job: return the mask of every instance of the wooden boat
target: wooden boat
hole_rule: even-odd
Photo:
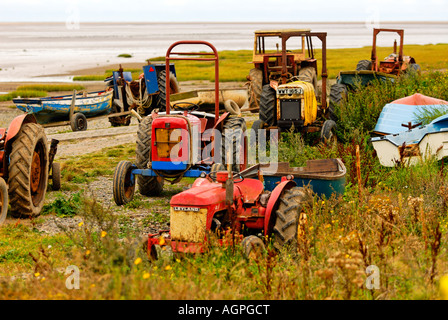
[[[380,162],[383,166],[392,167],[400,163],[407,165],[413,165],[431,158],[440,160],[448,155],[448,115],[443,115],[427,125],[415,128],[395,134],[371,138],[371,141]]]
[[[34,114],[39,124],[47,124],[59,121],[70,121],[70,109],[74,95],[70,95],[56,96],[40,98],[15,98],[13,101],[17,108],[27,113]],[[106,115],[111,112],[112,106],[113,90],[109,89],[107,90],[92,92],[81,92],[76,94],[74,112],[84,114],[86,118],[97,117],[95,116]]]
[[[343,194],[345,189],[345,184],[346,168],[340,158],[334,159],[326,159],[308,160],[305,167],[290,167],[288,162],[283,162],[267,164],[257,164],[241,172],[241,176],[249,178],[259,178],[263,180],[265,190],[272,191],[281,180],[281,177],[293,174],[294,180],[299,187],[309,186],[318,196],[329,198],[334,193],[339,194]]]

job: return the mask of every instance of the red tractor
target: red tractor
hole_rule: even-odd
[[[277,249],[287,246],[295,248],[301,235],[301,228],[306,220],[305,208],[313,203],[310,189],[296,186],[293,176],[286,176],[282,178],[280,183],[270,192],[265,190],[261,179],[244,178],[245,173],[238,173],[227,171],[221,171],[222,167],[215,171],[210,172],[206,177],[196,179],[191,188],[172,197],[170,204],[170,230],[164,230],[148,236],[147,248],[149,258],[157,259],[157,246],[169,245],[174,253],[199,253],[205,250],[213,234],[217,236],[219,244],[224,245],[229,244],[229,239],[240,240],[245,253],[247,257],[265,247],[262,238],[268,237],[273,239],[273,245]]]
[[[4,128],[0,128],[0,223],[5,221],[8,211],[8,203],[10,206],[11,214],[15,216],[35,216],[39,215],[43,206],[49,177],[53,178],[53,189],[57,191],[60,187],[60,168],[59,163],[52,163],[56,152],[57,140],[53,140],[49,149],[47,138],[43,127],[38,124],[34,116],[29,114],[24,114],[13,119],[8,129]]]
[[[199,177],[203,172],[208,173],[215,162],[233,165],[231,170],[238,171],[245,169],[247,165],[247,137],[245,136],[246,126],[244,118],[237,116],[231,116],[229,112],[219,113],[219,78],[218,53],[214,46],[204,41],[179,41],[170,46],[166,55],[166,74],[169,74],[170,60],[182,60],[215,61],[215,114],[198,111],[199,106],[193,103],[181,102],[170,105],[170,86],[166,86],[166,112],[153,113],[147,116],[140,122],[137,134],[136,163],[132,165],[131,161],[120,161],[116,168],[113,181],[113,196],[117,205],[124,205],[133,199],[136,181],[141,194],[149,196],[160,194],[165,180],[175,183],[184,177]],[[214,52],[172,52],[173,48],[182,44],[196,44],[208,46]],[[171,107],[176,111],[171,111]]]

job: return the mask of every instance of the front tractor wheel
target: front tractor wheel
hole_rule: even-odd
[[[304,212],[306,207],[312,205],[312,197],[310,192],[308,189],[301,187],[295,187],[285,191],[279,200],[280,202],[276,214],[275,224],[273,228],[274,242],[274,246],[277,250],[281,250],[283,247],[287,247],[287,249],[296,250],[301,236],[301,229],[306,221],[306,215]]]
[[[132,163],[129,161],[120,161],[117,166],[114,172],[113,181],[113,194],[114,200],[117,205],[122,205],[128,203],[133,199],[135,188],[135,181],[132,175]]]
[[[321,142],[329,146],[334,146],[337,142],[337,137],[335,131],[335,130],[337,126],[335,121],[331,120],[326,120],[323,125],[322,129],[321,130]]]
[[[48,155],[47,138],[43,127],[34,123],[27,123],[22,126],[20,131],[17,135],[12,145],[12,150],[10,154],[9,173],[9,177],[8,181],[11,210],[12,214],[16,216],[22,215],[29,216],[36,216],[40,214],[43,206],[47,187],[49,170],[48,169],[49,162]]]
[[[251,235],[246,237],[242,239],[241,245],[243,252],[244,256],[249,260],[256,260],[261,258],[265,252],[265,246],[262,240],[258,237],[254,235]]]
[[[223,127],[221,146],[221,151],[222,163],[226,165],[231,163],[232,167],[231,171],[239,172],[247,168],[247,149],[248,147],[247,142],[247,138],[245,134],[246,130],[246,124],[244,118],[240,117],[228,117]]]

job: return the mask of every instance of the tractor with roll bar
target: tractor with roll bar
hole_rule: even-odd
[[[133,199],[136,184],[141,195],[154,196],[161,193],[165,180],[175,184],[185,177],[197,178],[211,171],[213,166],[219,164],[230,165],[233,171],[237,172],[246,168],[247,164],[247,137],[245,136],[246,126],[245,120],[240,116],[232,115],[226,111],[220,114],[219,105],[219,59],[217,50],[211,43],[204,41],[187,41],[177,41],[168,48],[165,59],[165,71],[168,75],[171,61],[180,60],[207,61],[214,62],[215,80],[215,109],[214,114],[200,111],[196,103],[181,101],[171,104],[170,99],[170,86],[166,86],[166,112],[153,112],[141,119],[137,133],[136,162],[124,161],[119,162],[114,172],[113,183],[113,197],[116,204],[121,205],[128,203]],[[181,45],[200,45],[208,47],[212,52],[196,52],[172,51]]]
[[[336,124],[332,117],[332,110],[328,108],[327,99],[326,32],[313,32],[309,29],[281,29],[279,30],[261,30],[255,31],[255,38],[253,58],[254,67],[250,71],[247,77],[249,81],[249,92],[250,110],[259,110],[259,119],[254,122],[252,128],[256,133],[260,129],[284,131],[294,127],[295,131],[305,133],[320,132],[320,140],[333,145],[336,139],[334,132]],[[315,38],[319,39],[322,45],[321,72],[322,83],[320,91],[318,85],[318,63],[313,42]],[[269,48],[275,43],[277,49]],[[256,142],[264,142],[260,136],[260,141],[252,140]]]
[[[366,59],[358,61],[355,70],[344,70],[339,72],[335,84],[331,86],[329,100],[331,111],[335,109],[337,105],[343,103],[347,98],[349,92],[353,92],[359,87],[364,87],[369,85],[374,81],[388,82],[393,83],[397,76],[411,72],[420,72],[421,68],[416,62],[414,57],[404,55],[404,29],[373,28],[373,40],[370,60]],[[378,59],[377,48],[377,38],[380,33],[389,33],[396,34],[400,37],[399,47],[395,38],[393,48],[393,52],[382,60]]]

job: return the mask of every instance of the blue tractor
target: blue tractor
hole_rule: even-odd
[[[155,108],[159,111],[164,111],[166,107],[166,87],[168,82],[171,93],[177,93],[180,91],[178,83],[174,64],[169,64],[169,76],[166,75],[165,64],[150,64],[143,66],[142,74],[135,80],[132,79],[132,73],[128,71],[123,71],[121,64],[118,71],[113,71],[112,75],[104,80],[108,86],[114,90],[114,94],[112,106],[112,113],[117,115],[113,117],[109,117],[112,126],[129,125],[131,120],[130,111],[134,110],[142,117],[150,114]]]

